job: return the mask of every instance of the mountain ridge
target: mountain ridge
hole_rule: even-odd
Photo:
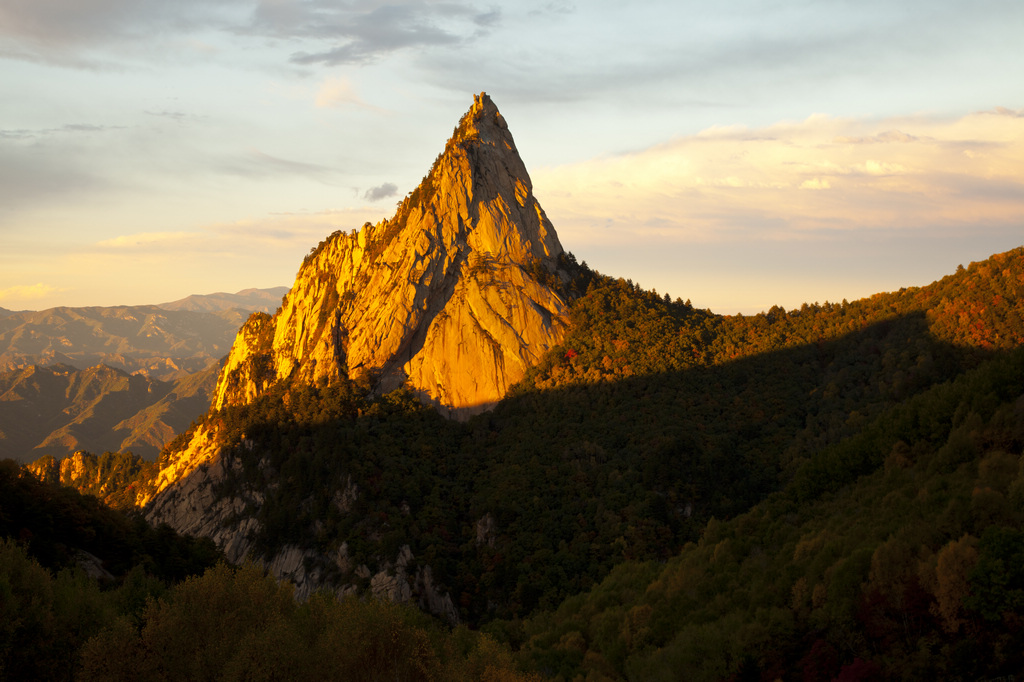
[[[738,319],[713,315],[572,264],[552,239],[543,259],[498,229],[511,210],[532,211],[539,236],[546,220],[515,172],[478,184],[488,199],[477,206],[454,176],[474,180],[475,168],[492,168],[491,147],[476,148],[474,140],[506,140],[496,109],[480,95],[423,182],[402,202],[394,219],[324,239],[306,258],[278,315],[254,314],[238,334],[210,413],[163,454],[157,484],[137,499],[150,521],[213,538],[232,561],[255,555],[278,577],[292,580],[302,596],[321,587],[409,599],[451,620],[519,614],[585,585],[613,564],[612,555],[661,558],[711,516],[736,514],[777,488],[789,471],[821,448],[850,436],[886,408],[983,360],[990,335],[964,321],[994,319],[998,332],[1018,311],[1022,298],[1013,277],[1021,262],[1020,252],[999,255],[953,279],[960,283],[984,269],[1005,293],[982,319],[971,296],[988,294],[980,286],[936,302],[929,295],[947,284],[849,304],[817,306]],[[527,274],[564,303],[556,336],[534,363],[517,395],[460,427],[433,422],[410,403],[447,396],[416,385],[415,358],[446,320],[426,314],[471,299],[456,292],[513,289]],[[556,554],[570,556],[585,552],[592,562],[581,576],[556,583],[530,572]],[[562,510],[548,508],[566,487],[575,491]],[[443,499],[454,519],[429,521]],[[480,225],[486,249],[465,250]],[[480,329],[479,317],[465,316],[459,326]],[[512,595],[499,587],[507,578],[519,584]],[[947,325],[941,340],[930,335],[933,325]],[[473,121],[482,114],[488,121],[482,135]],[[348,321],[370,322],[352,331]],[[497,158],[515,149],[510,140]],[[609,530],[590,525],[603,518]],[[361,296],[376,299],[376,311]]]
[[[129,450],[146,459],[154,460],[165,444],[206,409],[216,378],[216,365],[171,381],[164,381],[100,364],[81,370],[65,364],[46,366],[35,365],[0,373],[0,456],[27,462],[45,455],[62,458],[82,449],[96,452]]]
[[[249,312],[236,309],[215,312],[171,311],[151,306],[86,307],[82,308],[61,307],[8,315],[0,319],[0,370],[14,370],[32,365],[68,364],[82,370],[102,364],[131,373],[139,373],[166,380],[204,369],[215,363],[227,352],[231,338]]]
[[[60,307],[39,311],[8,311],[0,317],[0,427],[0,454],[22,462],[45,455],[61,458],[78,451],[130,450],[143,458],[155,459],[165,443],[206,410],[216,382],[218,366],[249,310],[276,307],[287,288],[249,289],[224,298],[220,295],[196,296],[180,301],[179,311],[154,306]],[[243,303],[253,308],[229,307]]]
[[[234,293],[222,292],[217,292],[209,294],[193,294],[178,300],[156,304],[156,306],[165,310],[179,310],[215,312],[233,309],[242,309],[251,311],[272,313],[280,305],[281,299],[290,288],[283,286],[269,288],[247,288]]]
[[[85,482],[124,504],[134,500],[151,522],[209,538],[235,563],[250,557],[304,598],[319,590],[412,602],[452,623],[481,625],[517,647],[531,668],[561,679],[676,679],[789,679],[897,679],[909,668],[923,679],[981,679],[1018,670],[1024,628],[1005,602],[1019,599],[1023,534],[1024,445],[1024,248],[1002,253],[929,284],[860,299],[745,316],[719,316],[592,271],[563,255],[526,262],[498,258],[408,229],[436,203],[450,206],[442,169],[473,170],[472,131],[460,124],[445,152],[391,220],[329,237],[309,253],[279,314],[254,314],[242,329],[227,398],[166,447],[156,468],[127,462],[130,490],[105,485],[102,461],[71,461]],[[565,304],[564,331],[495,407],[463,421],[444,419],[408,380],[434,323],[417,324],[474,288],[500,293],[509,273],[542,283]],[[363,336],[375,342],[393,332],[383,363],[355,361],[361,350],[345,321],[373,321]],[[494,190],[475,215],[509,215],[517,184],[509,194]],[[379,318],[362,303],[356,284],[389,302]],[[484,138],[505,139],[494,117]],[[472,234],[456,210],[455,236]],[[446,285],[435,292],[423,283],[424,274]]]

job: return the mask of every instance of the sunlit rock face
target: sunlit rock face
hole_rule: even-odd
[[[564,338],[566,304],[546,282],[563,275],[556,267],[563,247],[533,194],[531,181],[503,117],[487,95],[479,94],[419,187],[407,196],[392,219],[348,233],[335,233],[307,256],[280,311],[274,316],[254,315],[240,331],[219,380],[213,407],[248,403],[279,381],[313,382],[369,375],[382,393],[406,383],[426,401],[453,416],[465,416],[492,407],[543,353]]]
[[[240,329],[219,378],[212,407],[249,404],[276,385],[317,384],[346,378],[367,380],[379,394],[406,384],[448,416],[462,417],[490,408],[547,350],[561,341],[566,331],[566,304],[555,289],[570,277],[558,266],[563,247],[533,194],[531,182],[503,118],[485,93],[477,97],[421,184],[402,201],[393,219],[327,238],[304,259],[293,286],[275,315],[256,313]],[[265,460],[258,463],[265,476],[249,482],[241,460],[255,448],[250,439],[228,447],[215,420],[192,430],[188,442],[166,456],[154,485],[136,500],[151,524],[167,523],[180,532],[211,538],[232,562],[254,556],[261,525],[254,513],[277,484]],[[300,598],[324,586],[343,594],[356,589],[354,579],[368,580],[372,594],[401,601],[416,599],[422,607],[455,623],[459,617],[449,595],[436,586],[429,565],[414,565],[408,546],[397,555],[354,566],[344,542],[326,553],[291,545],[260,559],[274,576],[292,581]],[[348,513],[359,488],[351,482],[336,494],[339,513]]]

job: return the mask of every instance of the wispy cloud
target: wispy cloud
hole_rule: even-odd
[[[144,112],[147,115],[156,117],[169,119],[179,123],[189,118],[189,115],[183,112],[177,111],[169,111],[167,110],[153,111],[148,110]]]
[[[158,0],[5,0],[0,10],[0,33],[6,40],[3,57],[89,68],[117,68],[103,59],[96,59],[94,52],[115,45],[146,44],[151,46],[169,36],[177,36],[206,29],[227,30],[237,18],[240,9],[248,4],[247,0],[179,0],[169,3]]]
[[[489,33],[500,25],[503,11],[494,3],[483,4],[461,1],[404,0],[349,2],[320,0],[158,0],[6,0],[0,7],[0,37],[5,38],[0,57],[86,68],[118,69],[116,60],[99,56],[105,49],[145,45],[167,41],[166,45],[186,46],[198,54],[221,54],[221,48],[203,39],[203,35],[292,42],[300,46],[290,54],[291,63],[303,65],[365,64],[406,49],[463,45]],[[137,57],[147,53],[134,50]]]
[[[10,129],[0,129],[0,139],[22,140],[49,137],[61,134],[88,134],[101,133],[112,130],[123,130],[124,126],[113,126],[77,123],[50,128],[32,128]]]
[[[97,192],[108,187],[110,183],[103,170],[88,163],[80,146],[59,146],[64,154],[53,154],[53,148],[38,141],[46,135],[36,130],[21,131],[5,131],[8,135],[0,135],[0,194],[0,230],[17,229],[17,225],[8,223],[8,217],[23,209],[53,206],[54,200],[69,201],[87,200]]]
[[[1015,110],[1000,106],[993,108],[992,113],[998,115],[1016,118],[1024,118],[1024,109],[1019,109]]]
[[[315,245],[336,230],[350,230],[382,218],[379,208],[362,208],[266,213],[239,220],[202,224],[183,230],[127,232],[51,255],[54,277],[48,290],[41,285],[33,292],[39,297],[23,307],[41,308],[58,305],[141,304],[173,299],[184,291],[231,291],[254,286],[274,286],[291,284],[304,255]],[[5,279],[1,286],[9,287],[11,300],[21,290],[12,268],[0,269],[0,277]]]
[[[183,232],[152,232],[123,235],[113,238],[99,241],[96,245],[100,250],[129,251],[146,251],[156,249],[163,249],[179,247],[193,248],[200,239],[201,234],[181,231]]]
[[[140,232],[121,235],[94,243],[86,252],[111,256],[122,255],[133,258],[143,253],[166,262],[169,269],[182,253],[197,255],[204,258],[210,255],[228,256],[232,258],[277,259],[286,271],[295,267],[297,262],[281,258],[281,254],[291,251],[301,253],[334,231],[355,229],[367,222],[375,222],[387,216],[381,215],[379,208],[362,207],[349,209],[273,213],[229,222],[207,224],[190,231]]]
[[[232,175],[254,178],[283,175],[288,176],[300,176],[327,182],[336,172],[334,169],[321,165],[281,158],[254,149],[242,154],[223,159],[218,166],[219,171]]]

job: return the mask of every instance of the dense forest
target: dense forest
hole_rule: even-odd
[[[0,461],[0,680],[187,680],[376,679],[514,682],[540,679],[517,671],[510,649],[486,634],[443,626],[412,606],[322,594],[300,604],[293,597],[291,586],[276,581],[252,563],[230,568],[210,541],[179,536],[166,525],[153,529],[139,517],[130,518],[73,489],[40,481],[10,460]]]
[[[667,562],[620,563],[599,586],[525,622],[496,624],[518,644],[532,667],[565,679],[745,679],[862,680],[885,679],[989,679],[1018,674],[1024,665],[1024,626],[1019,613],[1024,601],[1024,395],[1024,350],[1015,350],[886,411],[857,435],[826,448],[797,468],[786,487],[749,511],[726,521],[711,520],[700,537]]]
[[[349,632],[367,646],[405,632],[397,679],[483,679],[483,661],[494,662],[493,679],[516,679],[517,667],[553,679],[973,679],[1018,673],[1024,663],[1019,609],[1024,593],[1024,462],[1024,355],[1024,248],[961,269],[936,283],[851,302],[816,304],[750,316],[719,316],[574,264],[570,332],[494,410],[463,423],[445,420],[405,390],[377,396],[368,381],[312,386],[280,385],[251,404],[210,412],[191,428],[216,427],[228,456],[240,462],[220,493],[258,489],[262,503],[240,512],[259,519],[258,549],[266,558],[288,543],[313,548],[325,558],[344,548],[350,568],[323,562],[327,577],[366,595],[370,573],[407,547],[414,565],[427,567],[454,601],[460,626],[442,625],[404,607],[321,596],[299,605],[254,567],[200,568],[185,582],[125,566],[96,594],[111,614],[74,642],[82,678],[110,679],[127,673],[101,665],[114,641],[125,641],[133,666],[175,678],[170,660],[155,660],[155,652],[186,646],[196,679],[248,679],[259,656],[280,646],[282,662],[311,657]],[[43,560],[16,522],[4,495],[0,515],[5,524],[5,560],[33,566],[33,583],[57,594],[76,572]],[[146,486],[154,468],[110,453],[94,460],[93,484],[116,504],[129,504],[128,486]],[[173,639],[172,623],[207,632],[194,605],[213,592],[227,601],[215,614],[233,625],[201,652]],[[116,608],[121,590],[133,589],[125,575],[165,582],[142,607]],[[16,625],[0,648],[8,660],[20,635]],[[187,436],[167,446],[162,458],[172,458]],[[75,540],[58,543],[108,558]]]

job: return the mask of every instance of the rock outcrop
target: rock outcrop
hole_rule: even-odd
[[[478,96],[422,183],[403,200],[394,218],[348,233],[336,232],[310,252],[276,315],[255,312],[241,328],[218,379],[213,408],[248,404],[273,387],[329,383],[343,379],[366,380],[378,395],[405,385],[448,416],[460,417],[490,408],[549,349],[560,342],[566,332],[566,303],[558,292],[570,277],[559,265],[564,250],[532,191],[530,180],[503,118],[485,93]],[[455,623],[459,617],[450,597],[437,583],[429,565],[417,563],[407,545],[395,556],[375,556],[355,565],[344,537],[334,538],[326,552],[291,544],[271,550],[256,551],[262,529],[258,511],[278,484],[266,458],[245,435],[240,442],[227,444],[216,419],[191,431],[187,444],[166,456],[144,513],[151,523],[167,523],[182,533],[211,537],[232,562],[256,557],[278,578],[292,580],[300,597],[325,587],[342,594],[359,588],[399,601],[417,599],[422,607]],[[347,476],[331,498],[339,514],[351,514],[361,486]],[[243,471],[256,465],[262,475],[246,478]]]
[[[402,546],[394,560],[382,556],[373,569],[364,564],[354,565],[348,555],[348,545],[344,541],[333,552],[323,553],[293,544],[282,546],[271,556],[260,556],[255,550],[255,539],[263,528],[252,512],[263,503],[266,493],[251,485],[239,484],[243,467],[238,451],[224,450],[215,458],[196,456],[180,471],[181,477],[173,487],[163,487],[146,510],[146,518],[153,525],[167,523],[180,533],[211,538],[229,561],[237,564],[249,558],[263,565],[276,578],[289,581],[295,586],[295,597],[303,601],[317,590],[328,589],[341,596],[359,591],[353,581],[369,581],[369,594],[399,602],[416,601],[420,607],[456,625],[460,616],[449,594],[436,586],[430,566],[413,566],[414,557],[408,545]],[[349,481],[346,488],[338,490],[335,497],[340,511],[345,514],[358,493],[358,487]],[[204,434],[202,441],[209,444],[209,438]]]
[[[563,251],[553,228],[533,194],[531,182],[503,118],[486,94],[480,93],[420,186],[408,195],[393,218],[349,233],[337,232],[314,249],[302,265],[278,315],[254,314],[239,332],[218,384],[213,407],[247,403],[278,381],[314,382],[342,377],[370,376],[383,392],[407,383],[426,401],[456,417],[482,411],[495,404],[544,352],[561,340],[565,330],[565,302],[548,283],[558,281],[558,258]]]

